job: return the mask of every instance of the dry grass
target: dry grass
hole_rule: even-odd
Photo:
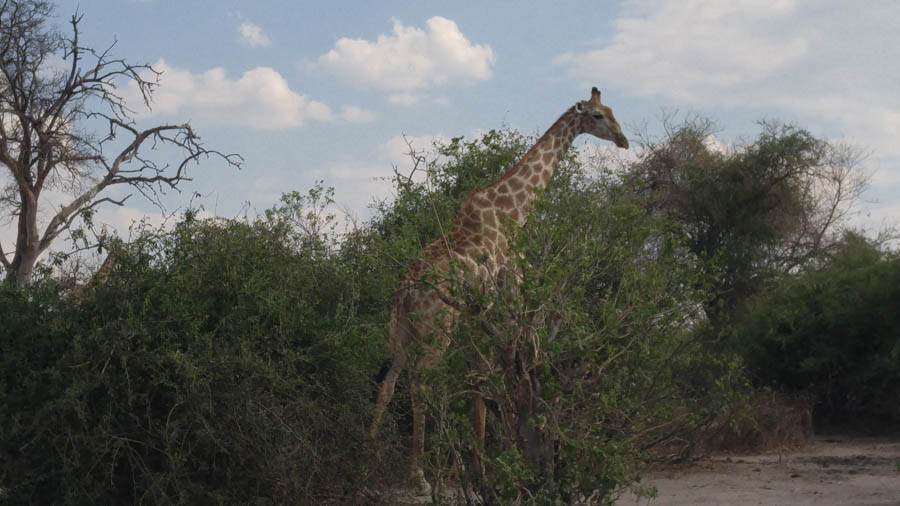
[[[812,412],[810,398],[803,396],[790,396],[769,391],[761,391],[753,394],[746,415],[741,419],[728,421],[712,416],[692,429],[682,431],[677,421],[660,427],[658,432],[668,435],[654,439],[656,435],[652,434],[643,443],[648,456],[645,462],[651,468],[665,468],[673,465],[677,467],[711,455],[741,453],[764,453],[802,448],[812,441]]]
[[[770,391],[755,392],[750,401],[750,416],[731,427],[726,427],[700,435],[697,447],[700,453],[709,454],[729,452],[750,452],[761,453],[801,448],[811,442],[813,434],[812,419],[812,404],[809,396],[787,395]]]

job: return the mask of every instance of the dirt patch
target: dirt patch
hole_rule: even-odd
[[[625,493],[617,504],[624,505],[807,505],[900,505],[900,437],[889,438],[839,437],[815,437],[813,442],[804,448],[762,455],[736,455],[713,457],[687,468],[671,469],[653,471],[644,476],[643,485],[655,485],[659,493],[655,499],[639,498],[630,493]]]

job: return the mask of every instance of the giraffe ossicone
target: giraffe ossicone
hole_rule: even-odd
[[[413,418],[413,430],[410,475],[422,495],[431,491],[420,464],[424,449],[424,406],[418,394],[423,390],[423,373],[438,364],[450,343],[450,335],[460,316],[459,306],[452,303],[448,275],[459,265],[468,280],[485,289],[506,264],[510,243],[517,229],[524,224],[538,191],[544,188],[576,137],[586,133],[627,149],[629,144],[610,108],[602,104],[600,91],[594,87],[588,100],[580,101],[566,111],[513,167],[492,183],[469,194],[460,207],[449,233],[428,245],[400,279],[394,296],[388,343],[391,365],[379,387],[373,420],[369,430],[370,437],[375,437],[401,371],[409,368]],[[483,441],[485,426],[485,409],[483,399],[476,398],[473,405],[475,434]],[[413,349],[420,350],[413,357]]]

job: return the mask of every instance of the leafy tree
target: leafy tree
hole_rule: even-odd
[[[187,166],[211,155],[219,156],[235,167],[241,163],[238,155],[227,155],[205,148],[189,124],[165,124],[146,129],[137,128],[133,120],[132,111],[118,90],[129,85],[138,90],[145,104],[149,105],[159,73],[146,64],[136,65],[112,56],[112,46],[101,51],[80,45],[79,36],[80,14],[70,18],[71,32],[68,36],[51,25],[53,4],[43,0],[4,0],[0,5],[0,162],[8,179],[0,198],[0,207],[17,221],[16,241],[11,250],[5,252],[0,244],[0,258],[7,280],[21,287],[31,279],[35,264],[42,253],[81,216],[88,219],[97,206],[106,203],[122,205],[127,197],[120,200],[101,196],[104,190],[113,185],[129,186],[153,201],[164,187],[174,188],[187,179]],[[71,195],[71,199],[56,209],[41,231],[39,212],[43,191],[52,189],[61,190]],[[168,145],[180,160],[173,164],[157,162],[147,156],[146,151]]]
[[[779,278],[804,266],[819,263],[835,246],[840,226],[845,224],[867,182],[859,167],[860,154],[851,148],[817,139],[804,129],[773,123],[762,123],[762,131],[753,142],[728,150],[716,147],[712,141],[713,124],[702,119],[693,119],[677,125],[667,120],[665,137],[659,142],[646,141],[639,159],[628,167],[632,184],[639,193],[649,196],[650,209],[668,218],[682,237],[697,269],[704,274],[708,297],[704,303],[705,312],[716,334],[724,328],[728,319],[747,298]]]

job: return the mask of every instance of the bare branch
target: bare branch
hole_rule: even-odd
[[[118,90],[123,82],[136,87],[145,105],[149,106],[160,74],[148,64],[134,64],[113,56],[116,41],[100,51],[81,45],[80,25],[83,15],[76,11],[69,20],[69,33],[66,37],[48,22],[54,6],[45,0],[21,0],[0,3],[0,161],[9,171],[16,186],[5,192],[2,199],[18,223],[18,235],[11,259],[3,258],[8,278],[21,284],[26,282],[39,255],[84,212],[103,204],[121,204],[125,201],[99,196],[110,185],[128,185],[157,205],[161,205],[160,195],[188,180],[187,167],[211,156],[225,160],[228,165],[239,168],[243,160],[240,156],[207,149],[189,124],[166,124],[143,130],[135,128],[132,111]],[[70,201],[59,207],[41,232],[38,227],[39,197],[47,186],[77,195]],[[175,160],[157,161],[147,153],[165,145],[181,151]],[[50,55],[58,55],[67,64],[64,71],[47,69]],[[106,133],[89,131],[97,120],[104,120],[108,126]],[[131,134],[131,142],[122,148],[117,138],[123,134]],[[115,146],[114,157],[107,154],[110,146]]]
[[[4,251],[2,246],[2,242],[0,242],[0,263],[7,269],[11,268],[11,262],[6,258],[7,254]]]

